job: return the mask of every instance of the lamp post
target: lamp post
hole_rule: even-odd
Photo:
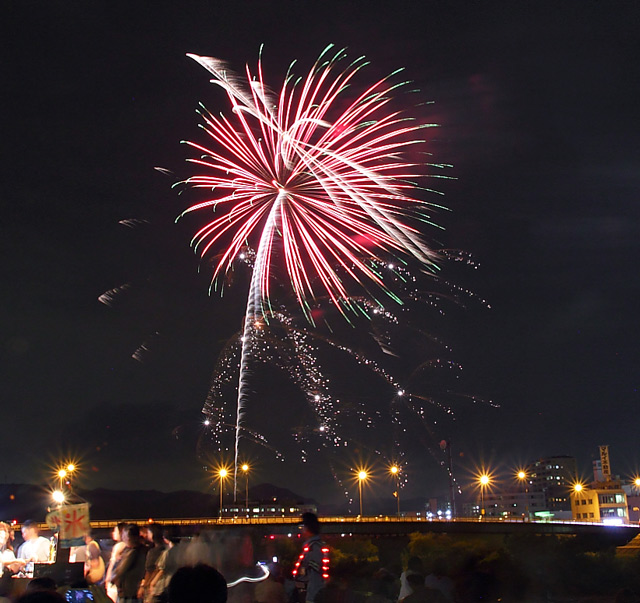
[[[519,470],[516,475],[516,476],[520,483],[522,487],[524,484],[525,500],[525,517],[529,520],[528,490],[528,486],[527,481],[528,477],[527,473],[523,470]]]
[[[245,507],[248,513],[248,479],[250,466],[246,463],[244,463],[241,467],[242,470],[245,476]]]
[[[220,495],[220,504],[219,517],[222,518],[223,493],[223,489],[224,479],[227,477],[228,473],[227,469],[221,468],[218,472],[219,481]]]
[[[392,465],[389,470],[391,474],[395,478],[396,486],[396,491],[395,493],[397,501],[397,516],[400,517],[400,503],[399,488],[399,484],[400,468],[396,465]]]
[[[357,475],[358,480],[359,496],[360,514],[361,518],[363,514],[363,504],[362,483],[368,478],[367,472],[363,470],[360,470]]]
[[[579,482],[573,483],[573,493],[572,510],[573,520],[579,519],[580,516],[577,510],[580,503],[581,497],[585,490],[585,486]]]
[[[490,482],[490,477],[486,473],[479,476],[479,480],[481,492],[481,519],[483,519],[485,514],[484,499],[484,492],[486,488]]]

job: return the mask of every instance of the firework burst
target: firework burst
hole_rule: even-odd
[[[187,143],[203,155],[190,160],[205,171],[186,180],[194,188],[214,191],[211,197],[188,208],[184,213],[208,209],[217,215],[195,234],[192,244],[201,256],[218,251],[211,285],[217,287],[247,244],[256,249],[244,324],[236,421],[236,473],[245,402],[248,394],[247,375],[252,346],[263,322],[271,315],[272,273],[278,264],[286,271],[298,304],[313,325],[310,301],[320,294],[326,295],[344,316],[362,311],[351,285],[356,285],[375,298],[374,288],[401,303],[393,290],[387,287],[376,265],[390,257],[413,257],[426,271],[437,272],[438,255],[422,240],[421,227],[432,222],[430,213],[435,206],[416,196],[426,189],[413,182],[424,175],[426,163],[408,158],[410,149],[423,145],[422,131],[434,124],[425,124],[391,108],[394,94],[409,83],[398,79],[399,71],[358,89],[358,77],[367,63],[363,57],[347,63],[345,51],[327,47],[305,77],[298,78],[289,70],[278,93],[272,93],[266,84],[260,59],[255,76],[247,66],[245,77],[234,75],[221,60],[188,54],[214,76],[211,82],[225,90],[232,109],[232,117],[201,111],[209,143]]]

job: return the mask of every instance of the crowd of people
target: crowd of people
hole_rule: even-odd
[[[22,525],[23,543],[14,551],[14,530],[7,524],[0,521],[0,603],[51,603],[67,601],[96,601],[120,603],[223,603],[227,601],[227,585],[223,576],[212,566],[201,563],[185,564],[186,559],[179,558],[177,545],[179,540],[176,530],[171,527],[163,528],[154,524],[142,528],[135,524],[118,523],[112,532],[113,545],[108,556],[88,531],[84,538],[84,545],[71,548],[68,562],[84,564],[83,579],[63,588],[64,595],[54,577],[33,577],[33,566],[29,575],[25,571],[30,564],[44,564],[53,562],[52,553],[53,542],[39,535],[37,522],[29,520]],[[27,579],[31,578],[17,599],[14,577]],[[180,552],[187,552],[186,545]]]
[[[70,550],[69,561],[84,563],[84,579],[66,587],[64,596],[54,578],[38,576],[31,579],[19,598],[9,598],[12,575],[22,575],[27,564],[51,561],[53,542],[39,535],[37,523],[28,521],[22,525],[23,542],[14,553],[13,531],[7,524],[0,522],[0,569],[2,573],[0,603],[51,603],[65,601],[115,603],[220,603],[231,602],[254,603],[372,603],[419,602],[446,603],[455,601],[453,582],[436,568],[426,577],[419,558],[409,559],[408,566],[399,578],[382,569],[370,578],[371,590],[366,594],[353,592],[344,576],[330,576],[329,551],[320,534],[321,523],[313,513],[306,513],[302,516],[300,554],[293,567],[285,570],[275,562],[268,565],[268,577],[254,576],[239,588],[228,589],[226,577],[230,557],[242,555],[242,541],[223,541],[218,533],[206,532],[182,539],[176,527],[153,524],[142,526],[131,523],[118,523],[111,533],[113,545],[104,550],[90,532],[85,535],[83,546]],[[250,550],[242,565],[246,568],[253,554]]]
[[[21,571],[30,564],[37,563],[45,563],[51,560],[51,541],[39,535],[38,524],[32,520],[28,520],[23,523],[21,531],[23,539],[22,543],[14,552],[14,531],[6,522],[0,522],[0,574],[14,574]]]

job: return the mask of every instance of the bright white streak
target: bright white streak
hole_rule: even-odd
[[[263,575],[258,577],[254,577],[244,576],[232,582],[227,583],[227,589],[232,588],[243,582],[255,583],[260,582],[265,580],[269,577],[270,573],[268,568],[264,563],[260,563],[255,564],[263,571]]]
[[[265,277],[268,272],[271,245],[276,225],[276,220],[282,202],[287,194],[283,191],[278,194],[269,214],[268,219],[262,232],[253,270],[247,303],[242,341],[242,346],[237,403],[234,472],[234,500],[237,500],[237,480],[238,474],[240,441],[245,404],[247,397],[249,363],[254,333],[256,329],[256,321],[264,317],[262,305],[264,300],[263,291]]]

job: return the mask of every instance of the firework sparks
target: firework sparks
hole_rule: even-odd
[[[203,111],[204,129],[215,143],[212,147],[188,142],[204,156],[191,160],[212,173],[193,176],[186,181],[194,187],[215,190],[215,196],[187,209],[185,213],[210,208],[221,215],[196,232],[192,244],[203,257],[216,245],[225,248],[212,275],[214,283],[229,270],[248,239],[258,240],[252,297],[258,312],[269,298],[271,263],[276,240],[283,252],[285,266],[298,301],[305,310],[308,300],[317,294],[311,283],[315,275],[340,311],[354,310],[346,281],[354,280],[363,288],[373,283],[394,297],[370,262],[381,253],[411,254],[431,270],[436,270],[436,254],[424,243],[414,220],[431,221],[426,211],[434,206],[410,194],[419,189],[410,181],[420,176],[421,166],[404,158],[409,148],[425,141],[416,137],[427,125],[388,110],[391,94],[402,85],[385,78],[368,87],[345,107],[337,100],[347,96],[356,75],[366,63],[362,57],[340,72],[339,63],[345,56],[342,50],[327,59],[328,48],[302,82],[289,73],[277,99],[271,99],[262,77],[260,62],[256,81],[247,67],[246,84],[217,59],[188,55],[214,74],[213,82],[227,91],[235,121]]]
[[[113,288],[105,292],[98,297],[98,301],[108,306],[112,306],[117,296],[131,288],[131,286],[128,282],[118,287]]]
[[[342,67],[347,54],[326,48],[305,78],[296,78],[290,69],[278,94],[271,94],[264,80],[261,60],[255,78],[247,66],[245,79],[232,73],[222,60],[188,54],[213,75],[211,82],[225,90],[232,108],[232,119],[202,111],[203,127],[211,139],[211,145],[187,143],[204,155],[192,161],[207,171],[186,180],[194,188],[213,190],[213,196],[187,209],[184,213],[205,209],[214,210],[218,215],[195,234],[192,244],[202,257],[214,249],[223,249],[213,273],[213,286],[228,272],[249,241],[256,249],[243,330],[236,423],[236,474],[244,408],[248,392],[247,374],[252,344],[263,320],[268,320],[271,306],[271,276],[274,257],[280,253],[294,293],[308,320],[313,323],[309,302],[322,290],[344,316],[361,311],[350,291],[350,283],[365,289],[378,288],[400,304],[400,300],[386,285],[375,265],[386,257],[412,256],[428,271],[437,272],[437,255],[423,241],[419,228],[423,223],[433,224],[429,212],[435,207],[415,195],[420,188],[412,181],[424,175],[424,164],[407,158],[409,149],[425,142],[419,134],[429,126],[391,109],[393,94],[407,82],[396,82],[398,71],[355,92],[357,77],[367,64],[363,56]]]
[[[448,387],[462,375],[462,365],[436,354],[451,355],[452,349],[438,337],[420,327],[423,322],[433,322],[425,316],[425,309],[437,318],[448,314],[447,308],[466,308],[469,302],[479,302],[479,297],[442,279],[425,279],[433,287],[427,292],[419,288],[422,281],[404,267],[388,267],[385,276],[389,281],[397,280],[396,293],[405,301],[400,315],[365,298],[357,299],[363,311],[359,319],[346,329],[353,345],[343,345],[344,334],[329,327],[331,305],[324,299],[315,300],[312,310],[317,320],[327,320],[327,328],[311,327],[301,314],[296,315],[284,304],[271,312],[268,323],[264,322],[251,339],[249,353],[253,360],[275,368],[298,388],[306,407],[291,408],[286,414],[291,420],[278,421],[280,428],[286,425],[300,453],[294,457],[304,463],[314,455],[321,454],[323,461],[339,484],[344,453],[353,450],[367,451],[388,463],[393,459],[406,463],[405,448],[407,441],[418,441],[437,458],[433,446],[442,431],[439,421],[454,422],[457,414],[454,410],[460,401],[487,403]],[[230,450],[228,439],[234,427],[230,409],[224,400],[237,373],[242,335],[240,331],[229,341],[222,351],[215,366],[209,394],[203,410],[208,419],[212,442],[221,452]],[[344,367],[346,361],[351,370],[363,370],[375,377],[380,395],[364,402],[343,389],[333,373],[338,366]],[[285,460],[271,444],[279,438],[249,430],[245,424],[241,438],[273,452],[278,460]],[[403,352],[409,340],[414,341],[409,348],[422,350],[415,360],[408,360]],[[388,360],[398,368],[403,365],[404,378],[398,378],[383,364]],[[251,269],[255,255],[246,248],[244,261]],[[421,379],[426,372],[439,378],[440,386],[436,386],[432,378]],[[460,254],[442,254],[454,262],[460,261]],[[254,417],[253,422],[262,431],[266,426]],[[416,388],[415,378],[423,381],[423,386]],[[474,266],[468,257],[466,264]]]

